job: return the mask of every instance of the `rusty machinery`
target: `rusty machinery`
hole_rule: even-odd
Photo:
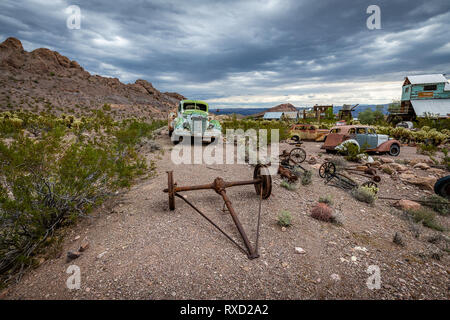
[[[306,151],[300,147],[302,143],[294,143],[296,147],[292,149],[288,152],[287,150],[283,150],[282,154],[279,155],[280,160],[280,164],[278,172],[284,178],[291,182],[297,181],[298,178],[296,169],[300,169],[305,173],[306,169],[300,165],[306,160]]]
[[[163,190],[168,194],[170,211],[175,209],[175,196],[183,200],[239,248],[243,252],[247,255],[249,259],[254,259],[259,257],[258,251],[259,231],[260,226],[261,206],[262,199],[266,199],[271,195],[272,185],[272,181],[267,167],[259,164],[255,167],[252,180],[229,182],[225,181],[220,177],[216,177],[213,183],[193,186],[177,186],[173,179],[173,171],[168,171],[168,188]],[[179,193],[185,191],[206,190],[208,189],[214,190],[217,193],[222,196],[224,203],[228,210],[236,227],[244,242],[245,249],[240,245],[236,241],[189,201]],[[257,195],[259,195],[259,211],[258,213],[255,246],[252,246],[226,192],[227,188],[244,185],[254,185]]]
[[[330,181],[335,180],[337,181],[337,185],[345,189],[353,189],[359,187],[358,183],[351,178],[344,174],[337,172],[335,164],[332,162],[324,162],[319,169],[319,176],[325,179],[325,184],[328,184]],[[371,177],[372,181],[368,181],[364,182],[361,186],[370,187],[374,187],[378,188],[377,184],[374,181],[380,181],[380,177],[375,175],[375,176]],[[368,175],[362,175],[368,177]]]

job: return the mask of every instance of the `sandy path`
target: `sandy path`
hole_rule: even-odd
[[[179,185],[209,183],[218,175],[231,181],[252,178],[253,168],[247,165],[193,165],[175,166],[170,160],[171,143],[164,134],[157,139],[165,151],[150,156],[156,161],[157,173],[154,177],[141,181],[128,191],[107,203],[94,214],[93,220],[85,220],[69,230],[60,257],[45,261],[41,266],[25,275],[20,283],[12,285],[4,295],[10,299],[244,299],[256,299],[393,298],[428,298],[449,299],[448,276],[449,271],[448,254],[439,261],[429,258],[429,253],[437,248],[425,240],[433,231],[422,227],[419,239],[414,237],[409,224],[391,207],[392,203],[380,200],[373,208],[356,201],[346,192],[331,186],[325,186],[314,168],[313,184],[307,187],[301,186],[294,192],[281,189],[279,176],[273,177],[273,192],[271,197],[263,202],[263,213],[260,242],[260,258],[250,261],[236,247],[178,198],[175,212],[168,211],[167,195],[161,191],[167,186],[166,170],[174,170],[174,176]],[[254,240],[258,199],[252,186],[229,188],[228,193],[251,240]],[[187,197],[228,232],[240,239],[229,215],[220,211],[223,201],[214,191],[187,193]],[[341,211],[344,219],[343,227],[317,221],[309,217],[309,211],[320,195],[333,194],[333,208]],[[380,290],[369,290],[366,285],[368,276],[366,272],[368,265],[378,265],[381,270],[382,286]],[[392,182],[389,177],[383,174],[382,191],[388,194],[412,194],[420,192]],[[69,290],[65,284],[69,275],[65,270],[72,264],[79,266],[81,271],[81,289]],[[65,259],[65,252],[76,249],[83,238],[89,239],[90,247],[81,257],[68,264]],[[275,223],[281,209],[289,210],[293,217],[293,226],[284,231]],[[400,247],[392,243],[392,237],[397,231],[402,233],[406,246]],[[320,153],[317,143],[305,143],[308,154]],[[401,155],[406,158],[418,156],[405,148]],[[302,247],[307,254],[296,254],[295,247]],[[357,250],[358,246],[368,251]]]

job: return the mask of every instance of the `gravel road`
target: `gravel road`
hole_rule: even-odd
[[[173,170],[175,181],[180,185],[211,183],[215,177],[220,176],[229,181],[252,178],[253,168],[248,165],[174,165],[170,159],[171,142],[164,132],[155,140],[163,148],[147,157],[156,162],[156,175],[140,181],[130,189],[114,197],[93,213],[92,217],[65,231],[66,235],[60,252],[26,274],[19,283],[11,285],[2,295],[5,299],[449,299],[449,252],[426,240],[439,232],[408,222],[390,201],[379,199],[373,207],[354,200],[349,192],[324,184],[316,169],[306,163],[304,167],[313,170],[313,183],[308,186],[300,185],[295,192],[280,187],[280,176],[273,176],[273,189],[271,197],[263,202],[260,248],[260,258],[251,261],[229,241],[180,199],[176,199],[176,211],[169,211],[167,195],[161,191],[167,186],[167,170]],[[254,241],[259,200],[252,186],[242,186],[226,190],[252,242]],[[239,241],[239,236],[229,214],[222,211],[223,200],[213,191],[187,192],[185,196]],[[380,195],[413,198],[422,195],[425,191],[393,179],[388,174],[381,174]],[[308,215],[320,196],[328,194],[333,196],[333,210],[339,211],[343,224],[339,225],[318,221]],[[70,275],[65,272],[70,265],[77,265],[81,272],[81,289],[68,290],[66,282]],[[371,264],[380,268],[381,289],[368,289],[367,282],[370,274],[366,272]],[[84,238],[89,241],[90,247],[77,259],[66,263],[66,252],[77,250]],[[288,210],[292,215],[292,226],[284,230],[276,224],[280,210]],[[309,142],[303,145],[309,155],[319,156],[319,164],[328,155],[321,151],[319,143]],[[413,159],[419,157],[411,147],[403,147],[399,159]],[[395,245],[392,241],[395,232],[401,233],[405,246]],[[449,228],[448,218],[441,218],[440,222]],[[305,250],[304,254],[296,253],[296,246]],[[281,148],[289,148],[288,144],[282,144]]]

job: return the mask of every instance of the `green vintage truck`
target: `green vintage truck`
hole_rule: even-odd
[[[169,114],[168,124],[169,134],[173,143],[176,144],[180,142],[184,139],[198,138],[206,142],[213,142],[221,136],[221,132],[222,128],[218,120],[212,120],[208,113],[209,107],[206,102],[195,100],[181,100],[176,111]]]

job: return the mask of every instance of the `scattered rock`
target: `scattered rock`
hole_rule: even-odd
[[[402,174],[399,176],[402,181],[415,185],[423,189],[427,190],[434,191],[434,184],[436,183],[437,179],[434,177],[419,177],[415,175],[409,174]]]
[[[379,160],[383,163],[393,163],[394,161],[393,159],[385,157],[380,157]]]
[[[108,252],[106,251],[103,252],[97,255],[97,259],[100,259]]]
[[[399,172],[403,172],[407,170],[408,168],[406,166],[396,163],[390,163],[389,165],[392,169],[397,171]]]
[[[313,156],[309,156],[311,157],[306,161],[310,164],[313,165],[317,163],[317,158]]]
[[[353,248],[355,249],[353,250],[367,252],[368,251],[367,248],[358,246],[357,246]]]
[[[332,273],[334,274],[330,274],[332,275],[330,276],[332,280],[336,281],[340,281],[341,279],[339,275],[335,273]]]
[[[69,251],[67,254],[67,261],[69,262],[80,257],[81,255],[81,253]]]
[[[400,233],[396,232],[393,238],[393,243],[398,244],[396,245],[404,246],[404,243],[402,237]]]
[[[421,205],[418,203],[410,200],[402,199],[404,200],[400,200],[395,203],[394,206],[403,210],[416,210],[420,209]]]
[[[352,262],[356,262],[357,261],[357,257],[356,256],[352,256],[351,259]]]
[[[414,165],[413,168],[416,169],[426,170],[430,169],[430,166],[428,164],[424,163],[418,163]]]
[[[299,247],[295,247],[295,249],[296,253],[301,254],[306,254],[306,252],[303,248]]]
[[[371,167],[378,168],[381,166],[381,162],[377,160],[375,160],[372,164],[371,162]]]
[[[86,240],[84,240],[80,245],[78,252],[79,250],[79,252],[83,252],[89,248],[89,242]]]
[[[80,236],[79,235],[74,238],[75,241],[80,239]]]

